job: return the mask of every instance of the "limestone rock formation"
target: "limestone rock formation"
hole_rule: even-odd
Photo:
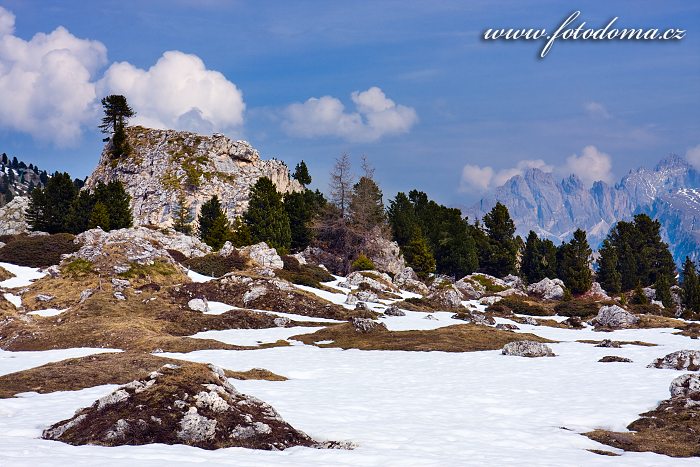
[[[533,341],[515,341],[507,344],[503,347],[502,352],[503,355],[518,356],[534,358],[535,357],[551,357],[555,356],[551,348],[545,344]]]
[[[11,201],[0,208],[0,235],[13,235],[25,232],[28,230],[28,225],[26,221],[25,212],[29,204],[29,198],[22,196],[20,197],[16,197]]]
[[[280,192],[284,193],[302,190],[301,184],[290,177],[287,166],[279,160],[261,160],[257,151],[246,141],[233,141],[220,134],[206,136],[182,131],[149,129],[137,126],[126,128],[132,153],[119,159],[112,159],[109,142],[104,149],[97,167],[86,182],[86,189],[93,189],[99,181],[107,182],[120,180],[131,197],[135,225],[172,226],[174,213],[178,206],[178,196],[183,195],[195,219],[202,205],[214,195],[218,196],[227,215],[231,220],[244,213],[247,208],[250,187],[261,177],[269,177]]]
[[[700,375],[696,374],[687,374],[676,377],[672,382],[669,389],[672,398],[680,397],[696,399],[700,398]]]
[[[631,313],[616,305],[611,305],[609,306],[602,306],[599,311],[598,315],[591,321],[591,324],[613,328],[623,328],[639,323],[639,318]]]
[[[536,283],[530,284],[527,288],[528,293],[539,297],[546,300],[559,300],[563,298],[564,294],[564,283],[559,279],[553,279],[545,278]]]
[[[654,368],[670,369],[679,370],[696,371],[700,370],[700,351],[694,350],[680,350],[669,354],[662,358],[657,359],[647,367]]]
[[[223,370],[217,367],[192,364],[181,367],[169,363],[143,380],[137,380],[121,387],[112,393],[96,401],[91,407],[80,410],[71,419],[62,421],[43,431],[43,438],[60,441],[75,445],[140,445],[157,443],[168,444],[183,444],[208,449],[228,447],[241,447],[268,450],[281,450],[294,446],[316,446],[315,442],[309,436],[287,424],[270,405],[258,399],[239,393],[228,381]]]

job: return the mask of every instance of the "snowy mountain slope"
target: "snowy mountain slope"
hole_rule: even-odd
[[[568,239],[576,228],[586,229],[592,246],[597,246],[616,222],[631,219],[636,213],[646,213],[662,223],[664,239],[669,243],[675,260],[680,264],[687,254],[695,259],[699,259],[698,246],[700,242],[700,173],[680,156],[672,155],[658,163],[653,169],[643,168],[631,171],[613,186],[600,181],[587,188],[574,174],[558,182],[552,173],[546,173],[538,169],[530,169],[523,174],[515,176],[463,212],[472,220],[479,219],[499,201],[508,207],[519,234],[524,237],[530,230],[557,243]]]

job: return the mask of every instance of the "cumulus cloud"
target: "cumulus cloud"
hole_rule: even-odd
[[[700,170],[700,145],[691,148],[687,150],[686,154],[686,158],[691,165],[693,165],[696,169]]]
[[[291,135],[309,138],[323,136],[336,136],[349,141],[362,142],[376,141],[384,136],[407,133],[418,120],[416,112],[413,108],[398,104],[388,98],[379,87],[372,87],[365,91],[355,91],[350,95],[355,107],[355,112],[347,112],[344,105],[338,98],[330,96],[309,99],[303,103],[295,103],[288,106],[284,112],[283,129]]]
[[[160,128],[171,128],[204,132],[232,130],[242,124],[245,106],[241,91],[221,73],[207,69],[199,57],[176,51],[165,52],[155,65],[146,70],[137,68],[126,62],[114,63],[102,74],[107,62],[107,48],[101,42],[76,37],[62,26],[49,33],[37,33],[28,41],[14,35],[15,15],[0,6],[0,127],[29,134],[35,138],[61,145],[76,143],[85,127],[95,128],[100,114],[99,99],[108,94],[125,94],[138,115],[131,123]]]
[[[611,158],[609,155],[598,150],[595,146],[590,145],[583,148],[581,155],[573,154],[566,159],[566,164],[563,170],[568,174],[574,174],[580,178],[585,184],[590,185],[596,181],[612,182],[613,178],[611,170],[612,166]]]
[[[14,29],[14,15],[0,6],[0,116],[0,126],[16,131],[28,133],[37,138],[63,145],[73,142],[81,135],[81,127],[94,117],[95,86],[92,80],[95,74],[107,61],[106,47],[99,42],[75,37],[63,27],[59,27],[49,34],[39,33],[27,41],[13,35]]]
[[[120,94],[127,96],[131,106],[137,111],[137,115],[131,123],[156,128],[169,128],[202,132],[223,131],[242,125],[245,106],[241,91],[220,72],[209,70],[198,56],[176,51],[168,51],[148,70],[139,69],[126,61],[112,64],[97,85],[101,95]]]
[[[536,160],[521,160],[514,167],[503,169],[497,171],[489,166],[481,166],[468,164],[463,167],[460,183],[460,191],[465,192],[482,192],[502,185],[514,176],[523,174],[527,169],[536,168],[546,172],[552,172],[555,168],[540,159]]]
[[[607,119],[611,118],[611,115],[603,104],[598,102],[592,101],[584,103],[583,107],[587,114],[592,117],[597,118]]]

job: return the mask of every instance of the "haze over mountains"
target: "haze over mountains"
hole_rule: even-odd
[[[621,220],[627,220],[637,213],[647,213],[661,223],[665,242],[669,243],[674,258],[678,264],[687,256],[698,260],[698,245],[700,241],[700,173],[683,158],[672,154],[658,163],[653,169],[641,168],[631,171],[613,186],[599,180],[588,188],[575,174],[559,181],[554,174],[533,168],[511,178],[504,184],[488,193],[478,202],[462,211],[472,220],[480,219],[499,201],[507,206],[514,221],[518,232],[524,238],[530,230],[534,230],[539,236],[551,239],[557,244],[568,239],[578,227],[587,231],[591,245],[597,247],[615,223]]]

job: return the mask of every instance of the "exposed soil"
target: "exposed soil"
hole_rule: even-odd
[[[13,397],[16,393],[28,392],[49,393],[57,391],[68,391],[108,384],[125,384],[131,381],[142,379],[167,363],[181,365],[188,363],[183,361],[139,352],[116,352],[63,360],[22,371],[0,376],[0,398]],[[236,371],[226,370],[226,377],[245,380],[260,379],[272,381],[283,381],[287,379],[268,370],[255,368],[247,371]]]
[[[680,397],[662,401],[658,407],[652,411],[641,414],[641,418],[633,422],[627,427],[632,432],[613,432],[605,430],[595,430],[584,435],[598,442],[628,451],[641,452],[653,452],[674,457],[695,457],[700,456],[700,404],[694,401]]]
[[[329,347],[336,347],[346,349],[353,348],[363,350],[443,351],[448,352],[463,352],[501,349],[506,343],[521,340],[529,340],[546,343],[554,342],[529,333],[514,333],[489,327],[472,324],[447,326],[433,330],[391,331],[379,329],[369,333],[358,333],[351,324],[342,324],[328,327],[309,334],[299,335],[289,338],[308,344],[324,348]],[[315,344],[323,341],[334,341],[327,344]]]

